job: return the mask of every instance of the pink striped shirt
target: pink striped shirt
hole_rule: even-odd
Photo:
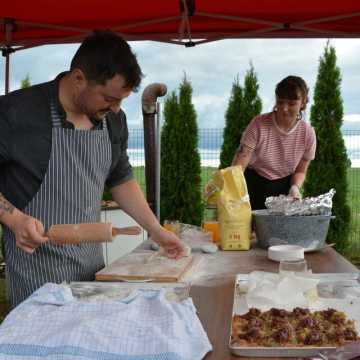
[[[302,120],[298,121],[296,125],[287,133],[278,128],[275,122],[274,113],[267,113],[255,117],[244,131],[240,143],[247,146],[253,150],[248,167],[254,169],[259,175],[271,180],[282,178],[294,173],[296,168],[301,160],[312,160],[315,158],[316,144],[316,138],[314,129],[309,124]]]

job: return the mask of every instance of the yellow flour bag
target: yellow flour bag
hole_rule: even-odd
[[[241,166],[233,166],[218,171],[213,175],[214,182],[219,189],[217,196],[218,219],[220,227],[221,244],[222,250],[249,250],[250,246],[251,226],[251,208],[245,178]]]

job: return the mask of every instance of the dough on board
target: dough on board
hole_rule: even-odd
[[[184,244],[185,250],[184,256],[187,257],[191,255],[191,251],[192,251],[190,246]],[[158,248],[158,253],[156,253],[160,256],[166,256],[166,251],[161,247]]]

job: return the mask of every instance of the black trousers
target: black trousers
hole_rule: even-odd
[[[265,209],[265,201],[267,197],[272,196],[277,196],[281,194],[287,195],[289,191],[291,184],[291,179],[292,175],[282,178],[274,180],[270,180],[259,175],[255,170],[247,168],[244,173],[247,185],[252,210]]]

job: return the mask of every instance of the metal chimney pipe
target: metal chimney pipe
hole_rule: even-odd
[[[166,95],[167,91],[167,88],[165,84],[157,83],[152,83],[145,88],[142,94],[142,109],[143,115],[144,137],[145,163],[146,197],[150,207],[156,216],[159,212],[159,207],[160,205],[157,200],[157,179],[158,172],[156,170],[160,165],[156,155],[157,145],[155,144],[159,144],[159,139],[156,137],[159,136],[159,130],[156,125],[157,102],[157,98]]]

